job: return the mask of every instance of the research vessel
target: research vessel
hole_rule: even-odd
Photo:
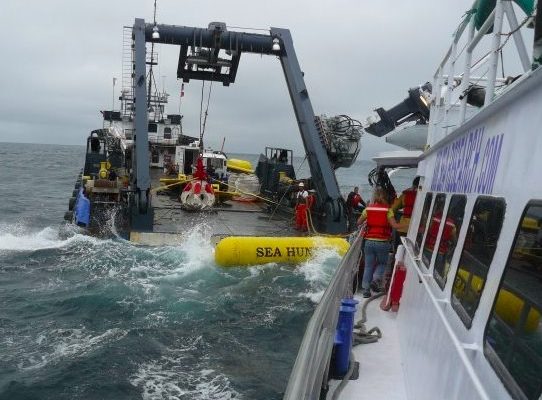
[[[342,261],[308,325],[284,398],[289,399],[518,399],[540,399],[542,395],[542,279],[542,183],[538,170],[542,154],[540,133],[542,98],[542,4],[531,1],[474,1],[454,33],[452,43],[436,70],[431,83],[431,95],[424,98],[430,108],[421,124],[428,130],[423,152],[387,154],[375,158],[379,168],[385,172],[401,166],[414,168],[420,178],[414,209],[407,234],[390,258],[391,274],[389,289],[366,300],[355,293],[355,282],[363,246],[361,237],[356,240]],[[391,131],[400,126],[389,123],[387,111],[381,108],[380,121],[374,121],[373,132]],[[346,353],[346,363],[337,362],[339,352]],[[351,342],[368,344],[354,346],[348,358]],[[356,300],[360,302],[357,313],[353,318]],[[525,38],[532,38],[532,45],[526,45]]]
[[[124,29],[123,86],[120,97],[121,109],[103,111],[103,128],[92,131],[87,141],[85,164],[77,179],[66,219],[80,226],[88,233],[98,235],[113,233],[135,242],[148,245],[179,244],[185,233],[204,222],[208,227],[215,242],[230,236],[245,236],[247,241],[231,243],[224,252],[250,253],[251,263],[300,261],[289,256],[291,249],[278,246],[275,237],[291,237],[293,246],[299,236],[330,234],[346,235],[348,230],[346,206],[335,176],[335,169],[352,165],[360,151],[361,123],[343,115],[331,117],[315,116],[294,47],[292,37],[287,29],[271,28],[267,35],[232,31],[223,22],[213,22],[206,28],[167,25],[136,19],[134,25]],[[254,166],[245,160],[229,159],[224,152],[205,148],[203,130],[193,137],[183,133],[182,114],[167,114],[168,93],[156,89],[153,68],[158,63],[153,49],[156,44],[175,46],[180,50],[175,76],[185,84],[198,80],[208,84],[220,83],[226,87],[234,83],[242,53],[253,53],[272,56],[280,60],[305,149],[310,178],[298,179],[293,162],[293,152],[288,149],[267,147]],[[308,255],[312,249],[335,240],[321,236],[318,242],[307,242],[300,238],[294,253]],[[293,206],[297,203],[301,184],[305,205],[302,223],[292,224]],[[245,264],[244,260],[230,261],[230,265]],[[267,238],[253,244],[253,236]]]

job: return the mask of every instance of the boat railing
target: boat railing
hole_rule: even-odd
[[[341,299],[353,297],[353,281],[358,268],[361,252],[361,245],[362,241],[359,236],[352,244],[349,250],[341,261],[328,286],[308,323],[283,399],[287,400],[318,399],[323,386],[327,380],[332,349],[339,313]]]
[[[511,82],[503,78],[496,78],[499,71],[499,58],[503,58],[503,49],[512,36],[514,41],[522,71],[519,73],[525,73],[531,69],[532,63],[523,39],[522,33],[531,20],[531,15],[527,15],[523,21],[519,24],[512,2],[508,0],[497,0],[493,9],[482,24],[479,13],[487,12],[491,2],[476,0],[453,35],[452,43],[433,76],[433,80],[428,142],[430,146],[439,141],[465,122],[468,117],[477,112],[480,107],[489,105],[494,99],[499,90]],[[480,90],[478,104],[473,104],[472,97],[474,90]],[[529,2],[524,2],[523,10],[532,14],[533,10],[524,6]],[[506,16],[508,26],[503,25]],[[504,68],[501,60],[501,67],[504,76]],[[478,58],[473,62],[473,55]]]

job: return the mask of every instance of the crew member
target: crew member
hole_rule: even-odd
[[[287,163],[288,161],[288,154],[287,150],[283,149],[280,152],[278,159],[279,162],[283,163]]]
[[[192,170],[192,161],[188,161],[184,164],[184,168],[183,171],[185,175],[191,175],[193,171]]]
[[[402,209],[402,215],[400,220],[402,228],[397,230],[399,236],[405,236],[408,230],[409,225],[415,202],[418,188],[419,184],[420,177],[419,176],[413,179],[411,187],[404,190],[399,198],[397,198],[391,207],[394,213],[397,213],[398,210]]]
[[[456,226],[452,218],[447,217],[444,226],[438,248],[435,264],[435,269],[437,265],[444,265],[444,259],[451,245],[456,239],[457,232]],[[438,212],[432,219],[429,228],[425,242],[424,249],[425,257],[430,261],[436,243],[439,229],[443,217],[442,212]]]
[[[296,195],[295,218],[295,229],[303,231],[307,231],[307,199],[309,195],[307,191],[304,186],[304,182],[300,182],[298,186],[298,191]]]
[[[371,296],[371,288],[376,292],[384,291],[384,287],[383,278],[386,266],[388,262],[388,256],[391,248],[390,241],[392,232],[392,228],[399,229],[403,226],[395,221],[394,214],[387,201],[387,194],[382,188],[377,187],[374,192],[372,201],[363,211],[358,220],[358,226],[366,220],[366,227],[362,234],[365,238],[364,249],[364,254],[365,264],[362,282],[362,293],[363,297],[367,298]]]
[[[354,230],[357,217],[357,214],[361,213],[365,209],[366,205],[361,196],[358,192],[359,192],[359,187],[356,186],[348,195],[346,203],[347,203],[347,211],[349,223],[350,230]]]

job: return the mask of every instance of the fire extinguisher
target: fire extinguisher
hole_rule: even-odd
[[[395,260],[395,265],[390,282],[390,286],[387,297],[383,301],[381,304],[381,309],[388,311],[391,309],[393,311],[397,311],[399,307],[401,295],[402,295],[403,287],[406,276],[406,267],[404,264],[404,255],[405,249],[401,244],[397,249]]]

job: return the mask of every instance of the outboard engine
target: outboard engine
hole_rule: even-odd
[[[320,136],[326,147],[327,152],[334,169],[341,167],[350,167],[355,161],[360,150],[359,142],[363,132],[363,128],[360,122],[345,115],[341,115],[330,117],[323,115],[316,118],[316,124],[319,130]]]

